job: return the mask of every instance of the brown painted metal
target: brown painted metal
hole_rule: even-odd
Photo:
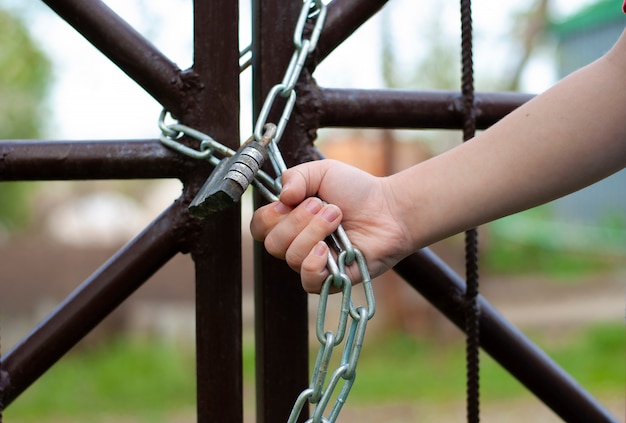
[[[270,423],[286,421],[297,396],[308,384],[308,330],[307,297],[301,287],[298,275],[287,267],[285,263],[269,256],[257,242],[255,246],[255,332],[256,354],[256,401],[257,423]],[[301,3],[282,0],[254,0],[253,5],[253,80],[255,120],[269,90],[281,81],[294,48],[293,34]],[[288,165],[301,161],[302,152],[296,147],[306,138],[298,128],[293,117],[286,129],[280,145]],[[276,113],[281,112],[277,106],[270,116],[269,122],[277,122]],[[305,420],[305,412],[299,421]],[[259,204],[258,198],[254,201]]]
[[[199,162],[187,158],[166,148],[157,140],[66,141],[43,141],[22,140],[18,141],[0,141],[0,180],[6,181],[96,179],[179,178],[192,173],[199,167]]]
[[[79,287],[49,316],[25,338],[3,357],[2,368],[8,373],[10,381],[5,398],[5,405],[8,405],[67,352],[92,329],[137,289],[157,270],[178,252],[183,241],[181,236],[186,233],[186,211],[178,201],[166,211],[132,241],[114,256]]]
[[[618,422],[608,412],[549,357],[512,325],[490,304],[480,295],[478,301],[481,312],[480,319],[480,344],[499,364],[515,377],[566,422]],[[423,249],[399,263],[394,269],[402,277],[461,330],[465,330],[465,281],[455,273],[429,249]]]
[[[196,271],[196,341],[197,419],[198,423],[221,422],[243,422],[243,412],[241,283],[241,223],[239,207],[234,207],[203,220],[199,225],[190,248]],[[238,2],[230,0],[194,0],[194,72],[199,78],[201,89],[189,104],[189,109],[180,117],[184,123],[209,134],[227,146],[236,149],[239,144],[239,87]],[[204,172],[197,172],[186,179],[186,189],[194,195],[207,178],[212,167],[206,166]]]
[[[463,112],[462,97],[459,92],[451,91],[368,90],[349,89],[320,89],[318,97],[320,114],[318,119],[321,127],[352,127],[420,129],[459,129],[463,122]],[[484,129],[492,125],[507,114],[530,99],[531,95],[515,93],[477,93],[475,97],[476,105],[477,129]]]
[[[323,58],[327,56],[364,23],[378,12],[389,0],[333,0],[328,6],[328,10],[326,22],[315,53],[319,58]]]
[[[177,115],[185,108],[185,90],[197,88],[192,74],[183,72],[153,45],[114,12],[104,2],[97,0],[43,0],[47,5],[63,18],[105,55],[110,59],[166,108]]]
[[[0,180],[42,180],[149,178],[177,177],[185,183],[183,196],[82,285],[60,307],[1,360],[1,370],[7,372],[9,384],[5,401],[11,402],[162,265],[179,251],[192,253],[196,268],[198,422],[242,422],[241,339],[241,284],[240,217],[237,207],[202,222],[190,217],[186,207],[211,171],[210,167],[167,150],[156,140],[120,141],[49,142],[43,141],[0,142]],[[184,73],[99,0],[44,0],[186,125],[193,126],[234,148],[238,143],[238,3],[228,0],[196,0],[194,4],[194,67]],[[255,322],[257,357],[257,421],[267,423],[285,420],[298,393],[308,384],[308,341],[307,300],[298,278],[283,262],[270,258],[258,244],[255,248]],[[280,146],[289,165],[316,157],[311,144],[318,126],[460,128],[460,94],[456,93],[319,89],[313,82],[308,68],[304,70],[298,88],[298,103]],[[571,421],[614,421],[605,410],[482,300],[483,315],[481,340],[484,348],[561,416]],[[292,35],[300,3],[283,0],[257,0],[253,1],[254,76],[254,101],[257,112],[270,88],[280,80],[293,49]],[[462,325],[463,282],[426,250],[400,263],[396,269],[457,325]],[[325,57],[343,40],[387,2],[382,0],[334,0],[329,6],[327,23],[318,47],[317,59]],[[477,94],[479,127],[486,127],[531,97],[520,94]]]

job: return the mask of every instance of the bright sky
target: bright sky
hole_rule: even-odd
[[[46,132],[47,139],[77,139],[154,138],[158,135],[157,120],[161,107],[132,81],[41,2],[36,2],[32,5],[14,0],[0,0],[0,2],[32,13],[28,27],[53,60],[55,79],[50,101],[50,126]],[[112,0],[105,2],[134,26],[183,69],[191,66],[192,5],[190,0]],[[380,47],[380,19],[374,19],[360,30],[318,69],[316,77],[320,85],[359,88],[376,88],[382,86],[378,62]],[[423,0],[393,0],[386,6],[393,22],[393,34],[402,60],[412,64],[420,54],[420,45],[428,41],[422,29],[427,22],[438,16],[445,16],[443,29],[454,40],[459,38],[459,1]],[[477,34],[475,63],[477,81],[486,65],[493,71],[495,57],[509,57],[506,41],[502,36],[512,23],[510,16],[515,7],[525,9],[532,1],[505,2],[489,0],[474,0],[473,5],[475,30]],[[531,68],[532,78],[527,79],[525,91],[538,92],[552,84],[554,79],[549,63],[537,60]],[[565,16],[591,0],[554,0],[557,12]],[[244,94],[242,101],[242,138],[249,132],[249,95]],[[246,1],[241,1],[242,19],[250,19]],[[249,43],[250,33],[242,29],[242,47]],[[244,81],[242,92],[249,92],[249,85]]]

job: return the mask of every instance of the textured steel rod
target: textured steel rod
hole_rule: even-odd
[[[181,177],[194,169],[198,163],[173,152],[156,140],[77,141],[26,141],[0,141],[0,180],[8,181],[25,180],[61,180],[84,179],[121,179]]]
[[[321,36],[315,53],[319,59],[326,57],[365,22],[379,11],[389,0],[335,0],[328,4],[328,11],[325,26]]]
[[[480,343],[484,350],[488,353],[505,369],[523,384],[566,422],[608,422],[617,423],[617,419],[613,416],[550,358],[510,323],[488,302],[480,295],[478,299],[481,311],[480,322]],[[465,327],[465,285],[464,281],[433,253],[427,248],[412,255],[398,264],[394,270],[436,307],[462,331]]]
[[[308,328],[307,297],[301,286],[298,275],[283,262],[268,255],[259,243],[255,243],[254,259],[255,267],[255,333],[256,355],[256,397],[257,423],[273,423],[286,421],[297,397],[308,384]],[[280,82],[294,48],[293,33],[302,2],[281,0],[253,0],[253,58],[254,62],[253,71],[254,107],[256,119],[267,94],[274,85]],[[280,144],[282,153],[290,166],[300,161],[303,153],[297,146],[308,137],[297,123],[299,110],[292,115]],[[277,122],[276,109],[268,121]],[[303,422],[307,414],[303,412],[298,422]],[[256,207],[262,201],[257,197],[255,201]]]
[[[100,0],[43,0],[46,4],[65,20],[114,63],[141,86],[160,103],[174,114],[181,114],[183,103],[184,88],[193,82],[193,77],[184,73],[171,61],[151,43]]]
[[[466,370],[466,414],[468,423],[478,423],[480,419],[480,309],[478,304],[479,286],[478,255],[478,232],[476,228],[465,231],[466,292],[465,297]],[[476,113],[473,56],[473,25],[471,0],[461,0],[461,44],[462,50],[461,59],[462,69],[461,88],[463,103],[463,141],[469,141],[475,136],[476,128]]]
[[[197,423],[229,422],[243,423],[242,330],[241,220],[239,207],[233,207],[203,220],[189,247],[195,264],[196,290],[196,373]],[[230,0],[194,0],[194,71],[204,88],[193,97],[193,106],[180,118],[185,124],[208,134],[235,150],[239,143],[239,89],[238,2]],[[186,182],[185,192],[195,194],[206,179],[211,167],[205,165],[205,171],[192,174]]]
[[[349,89],[332,89],[326,88],[319,91],[320,126],[325,127],[395,128],[408,129],[460,129],[463,125],[463,106],[461,93],[452,91],[371,90]],[[477,129],[485,129],[533,97],[533,95],[513,93],[476,93],[475,99],[476,107]]]
[[[179,251],[182,240],[186,212],[177,201],[81,285],[26,337],[4,356],[3,369],[8,373],[9,383],[5,393],[5,405],[9,404],[46,371],[138,288],[155,272]]]

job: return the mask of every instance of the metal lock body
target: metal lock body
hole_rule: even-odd
[[[260,169],[268,158],[268,154],[265,147],[259,142],[253,140],[247,143],[230,158],[221,160],[189,206],[190,212],[197,217],[204,218],[215,212],[223,210],[237,203]]]

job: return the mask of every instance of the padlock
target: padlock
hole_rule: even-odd
[[[189,206],[190,213],[200,218],[204,218],[213,213],[227,208],[238,202],[249,185],[254,179],[256,174],[268,158],[268,154],[265,147],[259,142],[252,140],[245,144],[230,158],[221,160]]]

